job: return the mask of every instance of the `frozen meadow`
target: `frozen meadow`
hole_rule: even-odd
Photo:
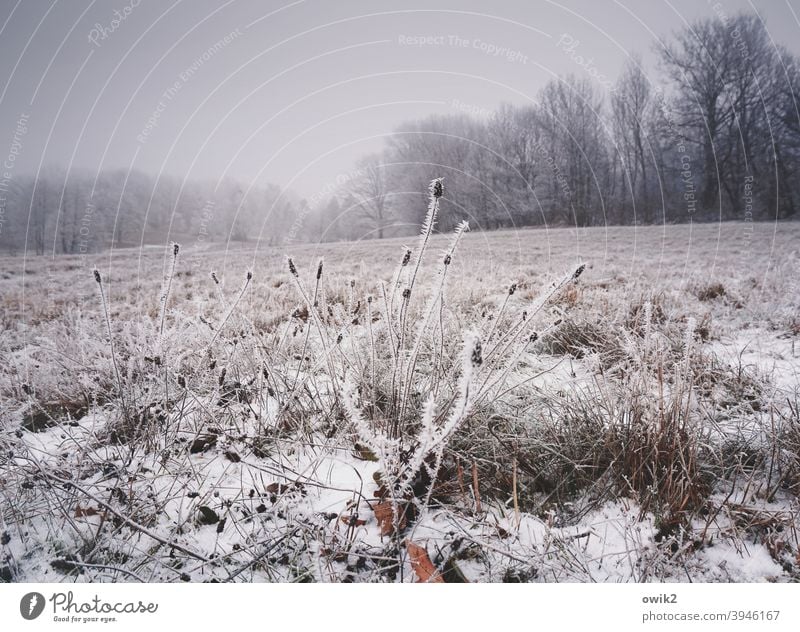
[[[435,214],[448,212],[434,181],[427,224],[417,238],[276,247],[216,244],[146,247],[93,255],[0,258],[0,579],[7,581],[192,581],[457,582],[797,581],[800,577],[800,389],[799,223],[738,223],[478,232],[434,233]]]

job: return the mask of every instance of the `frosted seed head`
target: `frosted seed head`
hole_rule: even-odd
[[[577,280],[581,275],[584,271],[586,267],[586,264],[581,264],[575,271],[573,274],[572,278],[573,280]]]
[[[472,364],[473,368],[476,368],[483,364],[483,346],[481,343],[481,338],[475,337],[472,341],[472,350],[469,357],[470,364]]]
[[[288,267],[291,274],[296,277],[298,276],[298,273],[295,265],[292,259],[293,258],[288,258]]]
[[[517,288],[517,284],[515,283],[514,283],[509,287],[508,294],[509,296],[513,295],[515,292]]]
[[[98,284],[101,283],[101,277],[100,273],[98,269],[94,269],[93,272],[94,278],[95,280]]]
[[[176,258],[179,252],[180,246],[178,243],[174,243],[173,246],[173,256]]]
[[[482,344],[480,338],[475,338],[472,350],[470,359],[473,367],[480,367],[483,361],[482,354]]]
[[[443,178],[437,178],[432,181],[430,185],[430,193],[433,198],[437,199],[442,197],[444,189],[443,186]]]

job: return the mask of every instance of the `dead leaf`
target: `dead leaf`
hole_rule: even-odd
[[[379,460],[375,453],[365,446],[361,444],[356,443],[354,446],[354,456],[360,460],[376,462]]]
[[[225,458],[234,463],[238,463],[241,462],[241,458],[239,454],[232,450],[229,450],[224,453]]]
[[[209,507],[205,506],[198,506],[198,510],[199,514],[198,521],[200,524],[205,525],[216,524],[219,520],[219,516],[214,510]]]
[[[394,531],[394,520],[393,507],[391,502],[385,501],[373,505],[372,508],[378,522],[382,536],[390,536]],[[400,513],[398,526],[400,530],[405,529],[407,522],[405,512],[403,507],[399,505],[398,509]]]
[[[358,518],[357,514],[353,515],[344,515],[339,518],[345,524],[349,526],[362,526],[366,525],[366,520],[360,519]]]
[[[201,453],[215,446],[217,442],[217,436],[214,434],[206,434],[200,436],[193,441],[190,447],[190,454],[196,454]]]
[[[78,505],[75,510],[74,516],[75,518],[88,517],[92,517],[98,515],[99,512],[95,509],[91,507],[83,508]]]
[[[431,561],[425,549],[409,540],[406,544],[410,559],[412,568],[419,579],[420,583],[445,583],[444,579]]]

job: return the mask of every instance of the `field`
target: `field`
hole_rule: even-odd
[[[0,259],[0,577],[6,581],[215,581],[438,582],[797,581],[800,577],[800,389],[800,287],[800,223],[713,224],[508,231],[341,243],[269,249],[254,244],[151,247],[95,255]]]

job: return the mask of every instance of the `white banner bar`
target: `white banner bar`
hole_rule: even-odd
[[[533,630],[570,628],[592,630],[678,629],[775,631],[800,629],[800,587],[792,584],[656,584],[600,585],[528,584],[506,585],[326,585],[226,584],[8,584],[0,586],[0,630],[101,629],[140,632],[153,629],[196,630],[274,629],[364,632],[443,630],[462,626],[463,630],[496,629],[503,624]]]

